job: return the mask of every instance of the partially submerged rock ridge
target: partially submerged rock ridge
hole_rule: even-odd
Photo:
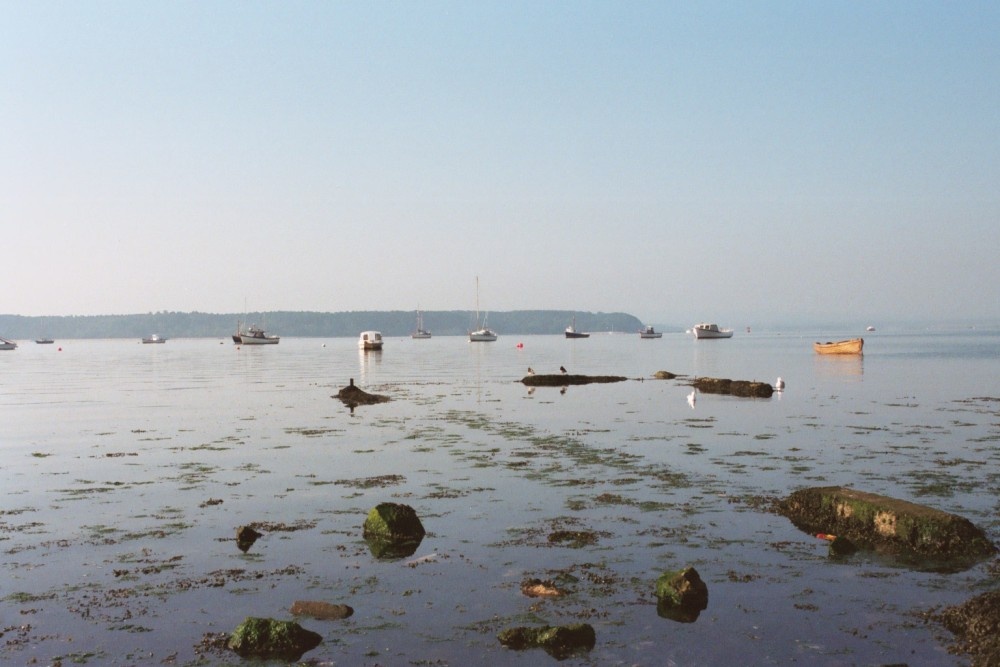
[[[997,549],[980,528],[963,517],[914,503],[843,487],[813,487],[796,491],[779,504],[779,511],[801,529],[810,533],[827,533],[848,538],[860,546],[898,557],[902,561],[922,569],[958,570],[967,568],[995,554]]]
[[[555,386],[560,387],[570,385],[581,385],[595,383],[612,383],[626,381],[628,378],[621,376],[593,376],[573,374],[543,374],[526,376],[520,381],[527,386]]]
[[[765,398],[771,397],[774,392],[772,385],[763,382],[739,380],[733,380],[725,378],[696,378],[692,384],[699,392],[715,394],[725,394],[742,397]]]

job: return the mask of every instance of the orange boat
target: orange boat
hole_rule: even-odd
[[[862,337],[834,342],[825,342],[827,343],[814,342],[814,351],[821,354],[860,355],[863,349],[864,341]]]

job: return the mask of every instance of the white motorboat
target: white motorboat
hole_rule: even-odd
[[[17,348],[17,343],[0,337],[0,350],[13,350]]]
[[[246,332],[241,332],[239,336],[240,342],[244,345],[255,345],[278,344],[280,338],[279,336],[267,334],[262,328],[253,325],[248,328]]]
[[[167,339],[155,334],[149,336],[142,339],[142,344],[160,344],[165,343]]]
[[[733,329],[720,329],[717,324],[711,323],[699,323],[693,327],[692,331],[697,339],[716,339],[731,338],[733,335]]]
[[[642,339],[657,339],[662,337],[662,332],[656,332],[653,326],[649,325],[639,332]]]
[[[383,339],[381,333],[378,331],[365,331],[360,334],[358,344],[360,348],[367,351],[372,350],[381,350],[383,346]]]

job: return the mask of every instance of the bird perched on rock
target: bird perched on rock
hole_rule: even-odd
[[[779,391],[782,391],[785,387],[785,383],[783,379],[779,376],[776,381],[775,385],[775,389]]]
[[[687,401],[691,408],[694,409],[696,404],[696,391],[694,388],[691,393],[687,397]]]
[[[560,370],[562,374],[567,374],[567,371],[564,366],[560,366]]]
[[[528,367],[527,372],[527,373],[529,376],[533,376],[535,374],[534,370],[530,367]]]

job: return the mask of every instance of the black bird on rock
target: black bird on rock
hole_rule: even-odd
[[[567,374],[567,371],[564,366],[560,366],[560,370],[562,374]]]

